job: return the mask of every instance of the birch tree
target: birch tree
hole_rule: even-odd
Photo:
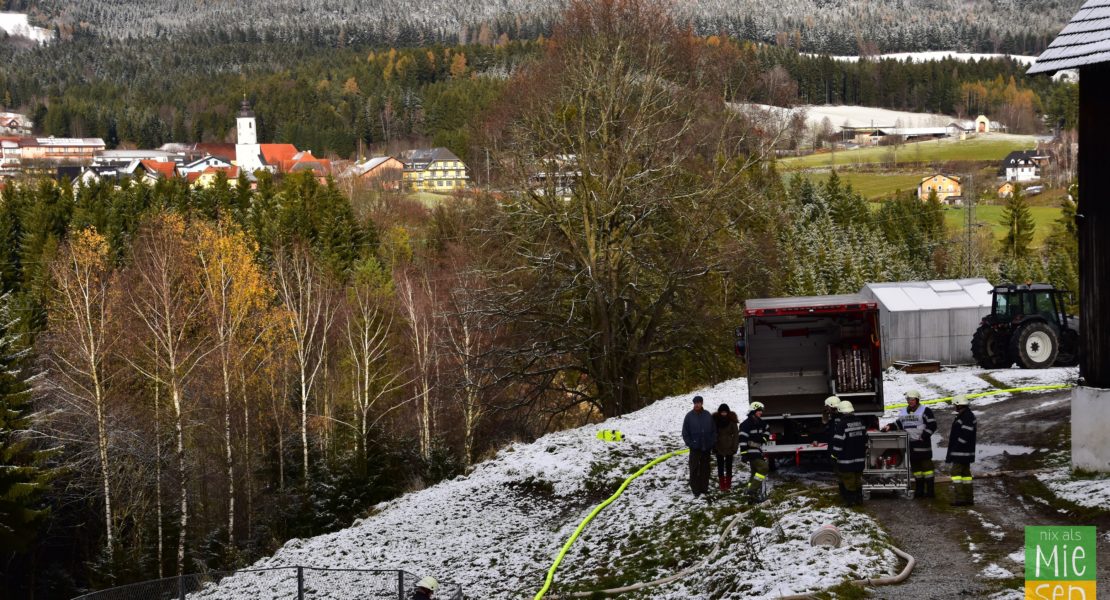
[[[254,259],[255,249],[242,230],[229,221],[222,221],[214,225],[200,224],[195,225],[197,255],[200,262],[203,291],[208,311],[206,322],[210,327],[222,384],[224,463],[227,481],[227,517],[228,541],[230,548],[235,546],[235,482],[232,431],[232,416],[235,408],[232,391],[238,371],[245,368],[245,360],[259,340],[262,333],[257,328],[262,321],[271,294],[263,273]],[[247,410],[245,396],[237,400]]]
[[[172,414],[175,439],[179,496],[179,530],[176,565],[178,574],[183,573],[189,520],[189,496],[188,459],[186,451],[187,384],[196,369],[208,354],[216,350],[202,322],[205,316],[206,302],[203,293],[202,274],[195,258],[195,248],[186,237],[184,219],[176,214],[168,213],[154,216],[143,228],[136,243],[126,292],[130,309],[141,328],[137,350],[143,356],[129,359],[130,365],[166,390]]]
[[[112,329],[110,277],[107,241],[94,228],[74,232],[69,242],[51,265],[51,298],[48,308],[49,329],[46,355],[50,368],[47,383],[61,403],[60,410],[92,420],[105,526],[105,547],[109,555],[113,552],[116,539],[114,526],[112,473],[116,470],[113,462],[109,424],[110,399],[107,387],[116,372],[110,368],[110,357],[116,337]]]
[[[357,265],[351,286],[348,290],[343,332],[354,381],[351,389],[357,434],[356,451],[363,469],[369,461],[367,446],[371,414],[386,397],[397,390],[403,371],[392,366],[389,360],[393,309],[387,303],[394,292],[387,274],[375,259],[369,258]],[[395,405],[382,411],[383,415],[400,405]]]
[[[336,306],[326,276],[308,249],[298,245],[291,248],[286,247],[280,248],[275,252],[274,266],[278,296],[284,311],[284,325],[292,341],[294,362],[297,371],[300,415],[300,433],[302,449],[302,469],[305,486],[310,481],[308,427],[309,408],[325,358],[325,349],[336,312]]]
[[[421,456],[426,461],[431,458],[435,428],[436,412],[433,393],[436,386],[436,364],[437,356],[435,334],[435,296],[431,284],[426,275],[400,271],[395,277],[400,308],[405,319],[406,335],[411,353],[411,364],[413,372],[414,398],[418,402],[417,417]]]

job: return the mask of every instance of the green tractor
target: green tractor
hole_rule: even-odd
[[[1065,303],[1066,292],[1045,284],[1031,284],[1025,285],[1006,284],[993,287],[992,312],[983,318],[972,339],[972,351],[977,363],[984,368],[1008,368],[1015,362],[1023,368],[1045,368],[1053,366],[1073,366],[1078,364],[1079,343],[1078,318],[1066,314]]]

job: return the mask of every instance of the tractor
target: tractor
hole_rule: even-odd
[[[993,287],[992,309],[989,315],[984,316],[972,339],[972,351],[977,363],[984,368],[1007,368],[1015,363],[1024,368],[1045,368],[1053,366],[1073,366],[1078,364],[1079,342],[1078,317],[1066,315],[1064,299],[1067,292],[1046,284],[1004,284]]]

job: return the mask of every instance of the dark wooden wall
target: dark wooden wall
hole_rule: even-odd
[[[1080,68],[1080,103],[1078,168],[1079,194],[1078,214],[1081,360],[1079,373],[1089,387],[1110,388],[1110,62]]]

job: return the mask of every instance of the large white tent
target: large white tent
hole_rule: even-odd
[[[971,350],[972,337],[982,317],[990,312],[993,286],[985,278],[910,282],[868,283],[859,293],[879,304],[884,368],[899,360],[936,360],[944,364],[969,364],[974,362]]]

